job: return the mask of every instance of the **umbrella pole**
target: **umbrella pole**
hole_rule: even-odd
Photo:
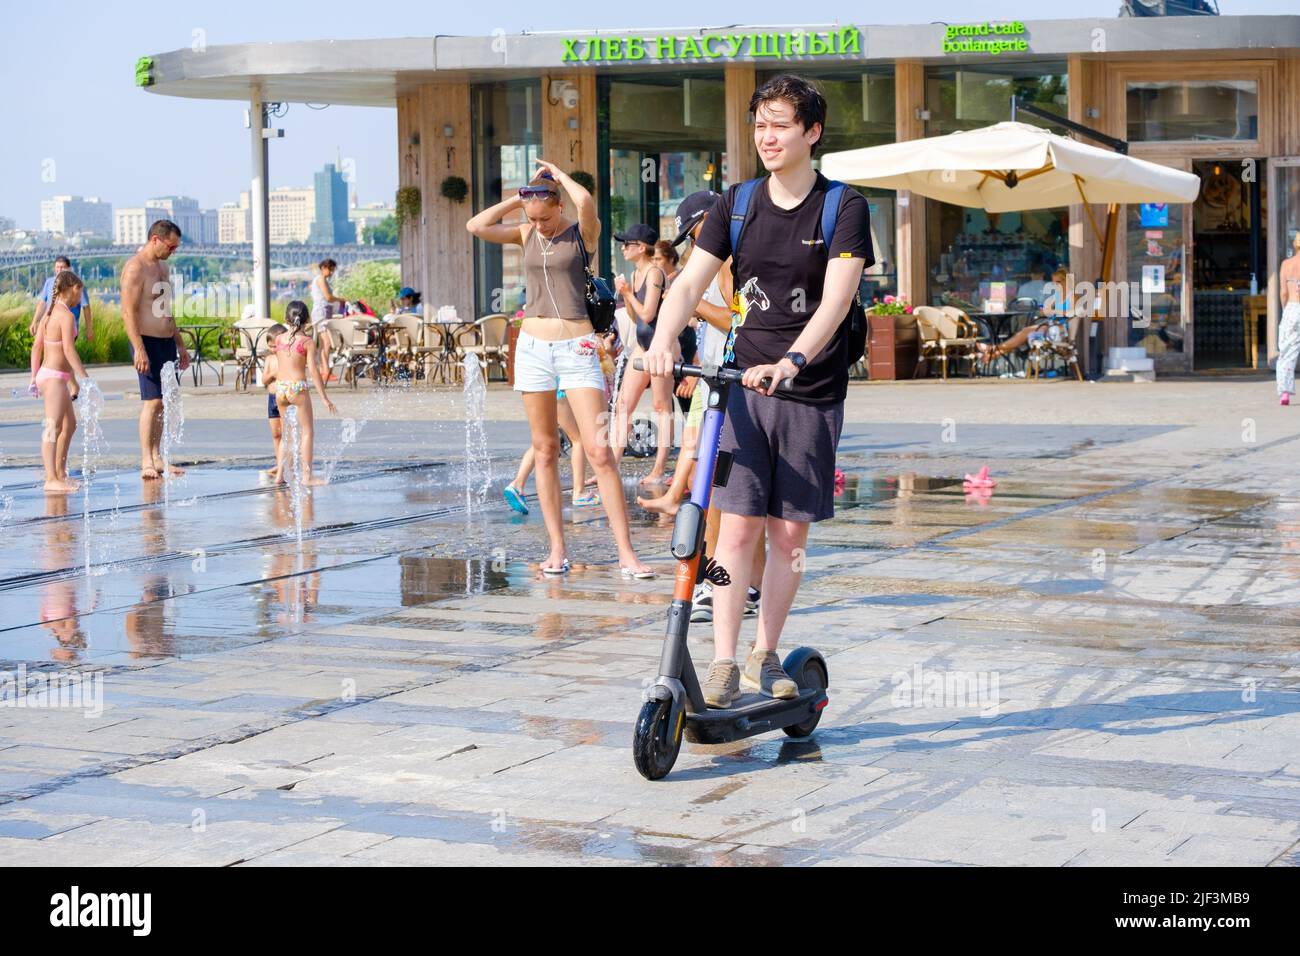
[[[1101,252],[1101,262],[1100,277],[1094,298],[1093,317],[1091,321],[1096,321],[1099,314],[1104,312],[1103,303],[1108,297],[1105,293],[1106,284],[1111,281],[1115,250],[1119,205],[1113,203],[1108,205],[1106,223]],[[1091,370],[1092,335],[1090,327],[1085,342],[1085,354],[1086,366]],[[1104,320],[1106,316],[1102,314],[1102,334],[1098,336],[1098,348],[1103,347],[1105,340],[1105,327]],[[1104,354],[1098,357],[1104,364]]]

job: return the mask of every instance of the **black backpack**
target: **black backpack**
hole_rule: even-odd
[[[865,354],[868,330],[868,323],[858,290],[854,295],[844,321],[847,326],[848,350],[847,367],[851,369]],[[738,188],[730,222],[730,234],[733,269],[733,279],[739,243],[750,201],[755,189],[766,177],[745,181]],[[821,223],[823,240],[828,251],[841,204],[848,188],[843,182],[828,181],[828,188],[824,197]]]

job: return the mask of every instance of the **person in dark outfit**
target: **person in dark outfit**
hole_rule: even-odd
[[[734,658],[746,596],[747,574],[731,574],[734,584],[714,587],[714,657],[703,689],[709,707],[728,707],[740,694],[740,685],[778,699],[797,696],[797,686],[782,669],[775,650],[799,584],[810,523],[833,516],[835,452],[842,424],[848,377],[848,328],[845,321],[864,269],[874,263],[867,201],[853,190],[842,190],[831,236],[822,234],[823,201],[831,184],[811,166],[826,123],[826,100],[813,84],[799,77],[783,74],[763,84],[750,98],[756,148],[769,175],[753,189],[737,246],[733,250],[731,226],[739,186],[732,186],[705,222],[692,255],[662,307],[644,364],[652,375],[671,375],[675,340],[706,287],[728,257],[734,255],[735,321],[725,355],[730,366],[747,369],[743,388],[731,389],[721,449],[734,455],[729,481],[713,495],[722,513],[715,561],[730,571],[750,567],[760,533],[766,528],[769,545],[755,647],[741,668]],[[753,390],[765,378],[772,380],[764,395]],[[791,391],[775,391],[784,379],[793,379]]]

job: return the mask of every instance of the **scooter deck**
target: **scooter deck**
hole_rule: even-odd
[[[704,712],[687,715],[684,739],[694,743],[711,744],[724,743],[802,723],[812,718],[827,705],[828,698],[825,690],[805,689],[795,698],[785,700],[763,697],[756,693],[746,693],[727,709],[710,709]]]

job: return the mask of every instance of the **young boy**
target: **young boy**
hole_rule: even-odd
[[[276,463],[280,462],[280,449],[282,433],[282,420],[277,406],[275,385],[277,380],[278,362],[275,351],[271,349],[265,356],[262,374],[262,382],[268,393],[268,409],[267,416],[273,443]],[[268,329],[264,341],[270,343],[276,341],[279,336],[287,331],[287,327],[277,323]],[[274,483],[280,480],[280,469],[278,464],[265,472]]]
[[[767,530],[768,548],[755,646],[741,671],[735,653],[746,596],[746,576],[732,574],[733,584],[714,588],[714,656],[703,690],[709,707],[726,708],[740,696],[740,684],[769,697],[793,698],[799,691],[780,664],[775,650],[797,590],[810,523],[833,517],[835,451],[842,425],[848,375],[846,318],[864,268],[874,263],[866,199],[849,189],[842,192],[831,235],[822,235],[821,222],[828,181],[812,168],[812,157],[824,133],[827,102],[814,85],[798,76],[780,75],[763,84],[751,97],[755,146],[769,175],[752,191],[737,249],[732,248],[730,230],[738,187],[733,186],[705,222],[691,257],[660,312],[654,340],[642,361],[652,375],[672,374],[672,343],[717,271],[732,253],[740,316],[730,342],[729,364],[745,369],[744,388],[731,389],[721,449],[734,455],[729,481],[713,495],[722,515],[714,560],[728,570],[750,567],[761,531]],[[791,391],[776,392],[784,379],[793,379]],[[762,395],[756,389],[766,377],[771,383]]]

